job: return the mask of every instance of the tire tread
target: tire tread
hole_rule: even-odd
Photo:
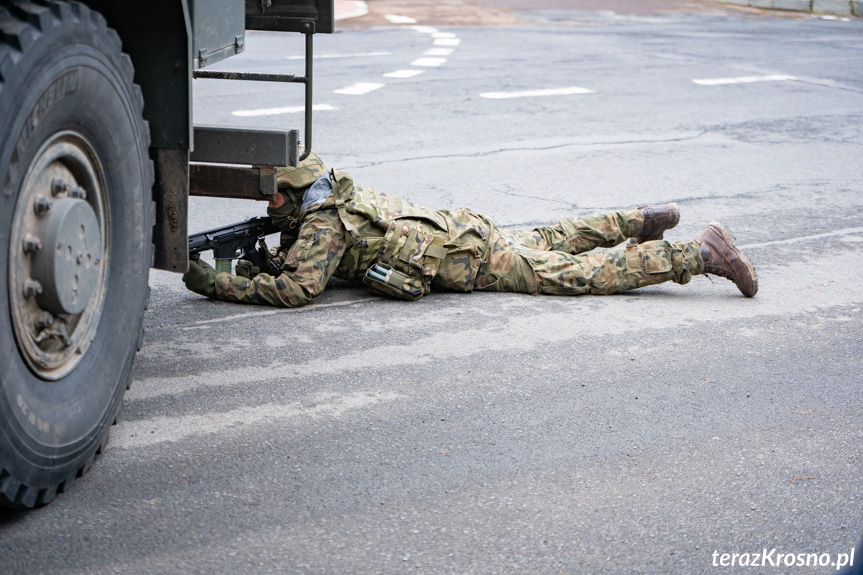
[[[134,83],[134,70],[132,62],[128,55],[122,52],[122,44],[119,34],[108,27],[105,18],[81,3],[56,0],[34,0],[12,4],[9,10],[0,10],[0,92],[2,92],[4,79],[11,77],[15,65],[40,35],[65,22],[88,22],[97,34],[102,34],[109,44],[119,55],[119,68],[125,80],[132,88],[132,95],[139,124],[139,132],[143,150],[148,154],[151,139],[148,124],[143,118],[144,99],[140,87]],[[115,422],[122,406],[122,396],[114,408],[113,417],[109,419],[94,450],[79,468],[55,484],[42,488],[26,485],[20,481],[8,470],[0,467],[0,508],[31,508],[48,504],[55,498],[56,494],[65,492],[77,478],[87,474],[97,456],[107,447],[110,422]],[[146,177],[145,188],[150,190],[143,205],[152,212],[147,219],[151,222],[151,231],[154,220],[152,189],[154,177],[154,165],[148,155],[144,172]],[[131,369],[121,384],[124,390],[131,386]],[[143,320],[138,341],[138,350],[143,339]],[[147,308],[149,297],[142,304],[143,309]],[[151,239],[150,246],[151,255],[154,249]]]
[[[44,32],[50,28],[53,24],[53,18],[48,7],[38,5],[32,2],[24,2],[24,3],[13,5],[13,12],[16,16],[35,28],[40,32]]]
[[[18,52],[22,52],[28,49],[34,43],[36,35],[39,33],[33,26],[21,20],[10,13],[9,17],[0,19],[0,40]]]
[[[2,90],[2,85],[4,82],[6,77],[9,77],[13,65],[12,58],[11,49],[6,43],[0,43],[0,90]]]

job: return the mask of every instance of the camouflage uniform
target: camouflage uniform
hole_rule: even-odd
[[[645,219],[638,208],[565,220],[553,225],[526,232],[501,229],[486,217],[464,209],[432,211],[367,187],[355,185],[347,174],[336,170],[330,178],[322,162],[314,154],[298,168],[281,170],[278,183],[288,201],[282,206],[267,211],[283,232],[281,248],[273,251],[282,273],[277,277],[262,273],[249,277],[220,273],[215,277],[215,297],[220,300],[291,307],[302,306],[321,293],[331,277],[364,281],[377,293],[414,300],[429,292],[433,287],[464,292],[478,290],[567,295],[615,293],[667,281],[684,284],[704,269],[697,242],[651,241],[611,250],[582,254],[598,247],[611,247],[640,234]],[[309,185],[318,190],[325,182],[332,189],[309,204]]]

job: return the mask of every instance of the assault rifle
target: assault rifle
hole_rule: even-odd
[[[189,235],[189,253],[190,259],[197,260],[201,252],[212,250],[216,261],[216,270],[220,272],[224,271],[231,272],[231,259],[242,259],[250,261],[263,272],[268,273],[272,271],[270,259],[265,247],[257,248],[256,243],[268,235],[279,233],[280,229],[272,223],[271,217],[253,217],[245,221]]]

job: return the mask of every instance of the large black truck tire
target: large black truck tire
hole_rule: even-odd
[[[27,508],[47,504],[87,470],[105,445],[129,381],[134,357],[141,341],[143,315],[149,294],[148,275],[152,259],[152,164],[149,159],[149,136],[140,89],[134,84],[131,60],[122,53],[120,39],[99,14],[80,3],[55,1],[19,2],[0,0],[0,506]]]

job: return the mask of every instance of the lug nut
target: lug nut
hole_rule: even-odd
[[[37,237],[27,234],[25,237],[24,242],[23,249],[25,253],[32,253],[42,249],[42,244],[41,240]]]
[[[42,215],[50,210],[52,202],[46,198],[39,197],[41,198],[37,198],[34,204],[34,210],[37,215]]]
[[[87,195],[86,191],[83,188],[77,186],[71,187],[68,192],[68,197],[78,199],[82,199],[82,200],[86,199]]]
[[[24,292],[25,297],[32,297],[36,296],[41,295],[42,291],[42,285],[37,281],[33,280],[29,280],[25,283]]]
[[[68,185],[65,181],[60,178],[53,178],[51,186],[51,191],[54,196],[58,195],[68,190]]]
[[[41,311],[36,314],[35,324],[37,329],[44,329],[50,327],[54,322],[54,316],[49,312],[45,311]]]

